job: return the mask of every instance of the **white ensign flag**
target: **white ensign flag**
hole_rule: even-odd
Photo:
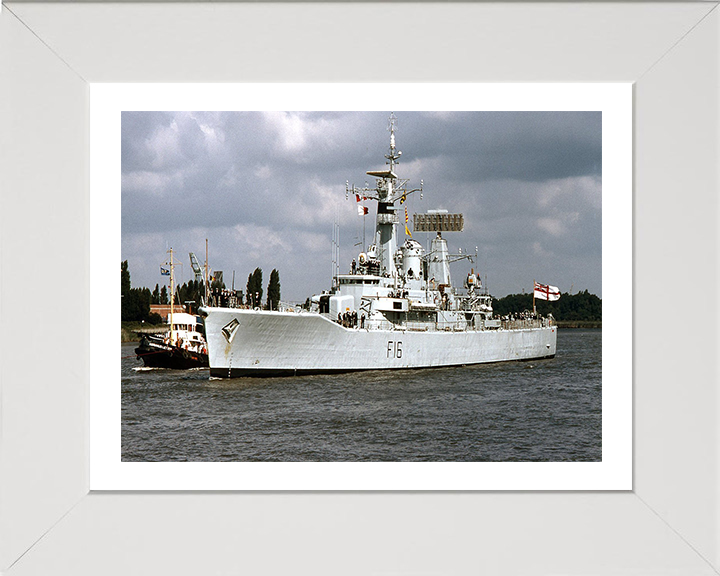
[[[553,286],[540,284],[541,283],[534,282],[534,297],[540,299],[552,301],[558,300],[560,297],[560,293],[559,288]]]

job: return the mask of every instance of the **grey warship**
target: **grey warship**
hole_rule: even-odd
[[[390,145],[384,169],[368,171],[368,175],[375,178],[375,188],[345,185],[345,197],[377,201],[373,242],[355,257],[348,274],[334,274],[331,289],[311,297],[310,309],[282,305],[278,311],[206,305],[199,310],[204,319],[211,377],[223,378],[439,367],[521,360],[552,358],[556,353],[557,328],[551,315],[543,319],[533,312],[520,318],[498,318],[493,314],[492,298],[483,287],[479,275],[471,268],[460,287],[454,286],[450,272],[450,262],[463,258],[472,261],[472,255],[450,254],[444,232],[462,232],[464,225],[463,215],[431,210],[413,217],[414,231],[435,233],[428,251],[417,241],[409,237],[398,247],[399,207],[413,194],[422,193],[423,184],[413,189],[396,172],[400,153],[395,144],[396,122],[393,114],[389,123]],[[405,207],[405,227],[408,219]]]

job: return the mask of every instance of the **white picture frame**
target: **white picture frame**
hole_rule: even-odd
[[[505,573],[561,574],[716,574],[720,565],[717,403],[715,310],[682,314],[675,298],[669,305],[665,286],[682,285],[682,296],[711,291],[717,266],[718,14],[716,2],[644,4],[228,4],[35,4],[16,2],[3,6],[0,21],[2,216],[1,317],[13,329],[2,334],[2,464],[0,484],[0,570],[9,574],[181,573],[406,574]],[[88,493],[89,283],[88,82],[209,81],[281,81],[614,81],[635,83],[634,300],[634,490],[620,493],[529,493],[477,492],[435,493]],[[402,21],[402,66],[386,62],[386,18]],[[48,318],[61,323],[62,332],[48,329]]]

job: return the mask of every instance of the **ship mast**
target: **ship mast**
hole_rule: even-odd
[[[395,130],[397,122],[397,118],[393,111],[389,119],[388,127],[388,131],[390,131],[390,148],[389,153],[384,156],[388,160],[387,164],[389,164],[391,173],[394,170],[395,164],[403,152],[396,150],[395,135]]]
[[[174,324],[173,322],[174,308],[174,294],[175,290],[174,281],[174,267],[173,250],[171,247],[169,250],[170,258],[169,262],[170,270],[170,312],[169,321],[170,327],[170,346],[174,345],[174,332],[173,328]]]
[[[169,261],[164,264],[169,265],[170,271],[170,315],[169,313],[170,327],[169,336],[171,345],[175,345],[175,336],[173,326],[174,304],[175,289],[174,268],[176,263],[174,259],[174,252],[172,248],[167,251],[170,255]],[[177,263],[182,264],[179,261]]]
[[[369,175],[376,177],[376,188],[359,188],[346,182],[346,199],[351,193],[358,198],[362,197],[378,201],[376,224],[375,245],[379,253],[380,267],[380,275],[396,276],[397,271],[395,266],[394,257],[397,246],[395,226],[400,222],[394,204],[402,198],[406,199],[411,193],[422,191],[423,181],[419,188],[408,190],[406,187],[408,180],[399,178],[395,173],[395,168],[402,153],[396,148],[395,134],[397,123],[397,118],[392,112],[389,119],[388,130],[390,134],[390,147],[388,152],[385,156],[387,168],[383,170],[365,172]]]

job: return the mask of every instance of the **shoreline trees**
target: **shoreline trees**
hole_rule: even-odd
[[[281,296],[280,288],[279,273],[277,269],[273,269],[271,273],[267,289],[267,296],[266,309],[271,310],[278,310],[278,308]]]
[[[560,299],[555,301],[535,300],[536,309],[539,314],[545,316],[550,312],[557,321],[591,321],[600,322],[602,318],[602,301],[599,297],[584,290],[575,294],[561,293]],[[494,314],[502,316],[525,311],[533,311],[533,297],[531,292],[530,294],[511,294],[501,298],[493,298],[492,303]]]

